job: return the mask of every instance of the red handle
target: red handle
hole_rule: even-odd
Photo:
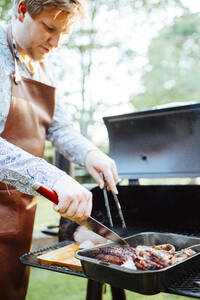
[[[50,200],[51,201],[55,204],[57,205],[58,203],[58,197],[57,193],[53,190],[51,190],[44,186],[39,183],[35,183],[33,186],[34,191],[35,190],[43,196]]]

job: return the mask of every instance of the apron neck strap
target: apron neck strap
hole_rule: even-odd
[[[21,82],[21,78],[18,67],[14,49],[13,42],[12,30],[11,25],[10,25],[7,30],[7,39],[10,50],[13,56],[15,68],[14,75],[14,80],[16,84],[19,84]]]

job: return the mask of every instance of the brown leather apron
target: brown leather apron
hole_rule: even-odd
[[[29,269],[19,262],[19,257],[30,250],[36,205],[36,197],[24,194],[10,186],[0,183],[0,299],[5,300],[21,300],[25,299],[27,289],[29,273]],[[55,104],[55,88],[27,78],[20,77],[14,53],[10,28],[8,31],[8,41],[15,63],[15,71],[12,75],[12,98],[9,113],[2,136],[3,138],[35,156],[42,157],[44,152],[46,132],[52,120]]]

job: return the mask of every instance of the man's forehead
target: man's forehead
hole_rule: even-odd
[[[36,19],[41,20],[47,20],[53,24],[60,27],[63,31],[66,30],[67,30],[67,26],[69,22],[69,13],[65,11],[63,11],[57,8],[46,8],[48,9],[44,9],[41,13],[36,16]]]

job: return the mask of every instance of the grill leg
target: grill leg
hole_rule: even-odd
[[[105,287],[105,284],[88,279],[87,288],[87,293],[86,300],[103,300],[103,296]]]
[[[111,286],[112,298],[114,300],[125,300],[127,299],[126,296],[125,290],[118,288],[114,288],[116,287]]]

